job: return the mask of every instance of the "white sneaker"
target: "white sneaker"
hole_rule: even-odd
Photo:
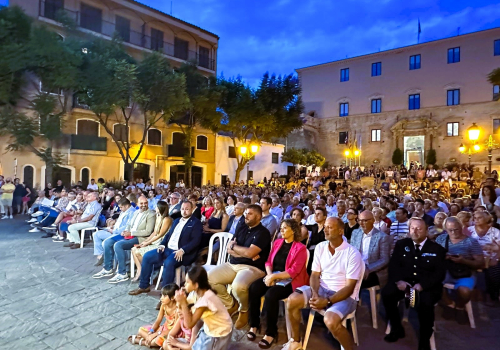
[[[295,342],[293,338],[289,338],[291,339],[286,343],[283,345],[282,349],[285,350],[295,350],[302,349],[302,345],[300,343],[296,342]]]
[[[40,232],[41,232],[38,228],[37,229],[36,227],[32,229],[27,232],[33,233]]]
[[[31,216],[36,217],[43,215],[44,213],[41,211],[38,211]]]
[[[4,215],[1,219],[3,220],[4,219],[9,219],[9,216],[8,215]]]
[[[37,219],[36,218],[32,218],[32,219],[25,221],[28,223],[33,223],[37,222]]]
[[[103,268],[100,272],[93,275],[92,278],[99,279],[99,278],[108,277],[113,275],[113,271],[111,270],[107,270]]]
[[[116,284],[117,283],[124,282],[128,280],[129,280],[129,276],[127,274],[123,275],[117,273],[114,277],[109,280],[108,283]]]
[[[58,226],[54,223],[55,224],[51,224],[50,227],[56,227]]]
[[[11,214],[9,218],[12,219],[13,219],[13,216]]]

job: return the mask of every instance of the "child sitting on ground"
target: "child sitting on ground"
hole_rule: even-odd
[[[196,336],[200,329],[203,322],[198,322],[196,326],[192,329],[185,326],[184,318],[182,311],[182,305],[177,302],[177,311],[178,317],[176,322],[174,326],[170,332],[166,342],[163,343],[163,350],[175,350],[179,349],[184,350],[191,350],[194,343],[196,339]],[[187,306],[190,309],[194,306],[191,304]]]
[[[233,322],[226,308],[212,290],[208,281],[208,276],[206,270],[201,266],[192,266],[187,273],[184,290],[178,290],[175,294],[175,299],[181,306],[186,328],[192,328],[201,320],[205,323],[200,330],[192,347],[193,350],[226,350],[230,342],[231,338]],[[188,305],[186,293],[193,293],[196,300],[192,313]]]
[[[128,341],[134,344],[144,345],[150,347],[161,347],[164,339],[166,339],[177,321],[177,317],[176,304],[174,298],[176,292],[180,289],[175,283],[171,283],[162,288],[161,305],[157,318],[154,324],[140,327],[137,335],[133,335],[129,336]],[[165,322],[161,325],[163,318],[165,318]]]

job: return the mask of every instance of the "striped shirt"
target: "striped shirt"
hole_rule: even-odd
[[[408,222],[408,221],[402,223],[398,221],[394,221],[391,226],[390,229],[390,234],[394,239],[395,241],[401,239],[408,238],[409,229]]]

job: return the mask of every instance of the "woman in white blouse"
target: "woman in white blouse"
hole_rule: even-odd
[[[499,297],[500,291],[500,263],[498,265],[500,249],[500,231],[492,226],[493,222],[493,218],[489,212],[485,211],[476,210],[473,217],[474,225],[468,228],[472,238],[476,239],[482,247],[485,259],[486,268],[483,270],[485,275],[487,291],[491,298],[491,303],[496,306],[500,305]]]
[[[225,208],[226,214],[230,215],[229,216],[233,215],[234,210],[234,206],[237,202],[237,200],[235,196],[233,195],[229,195],[226,199],[227,206],[226,204]]]
[[[379,207],[374,207],[372,211],[373,213],[375,218],[374,227],[384,233],[389,234],[389,229],[387,225],[382,219],[383,210]]]

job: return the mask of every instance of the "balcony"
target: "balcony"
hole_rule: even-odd
[[[168,145],[167,147],[167,151],[168,157],[184,157],[185,153],[186,153],[186,147],[180,147],[176,145]],[[191,157],[193,157],[195,156],[194,151],[194,147],[191,147]]]
[[[85,135],[81,135],[71,134],[71,149],[81,150],[96,151],[107,151],[107,138],[103,137]]]
[[[215,71],[215,60],[210,58],[206,51],[200,54],[196,51],[188,50],[186,46],[163,41],[163,32],[158,31],[154,37],[143,34],[132,30],[123,23],[120,25],[102,20],[102,14],[97,11],[84,13],[79,11],[72,11],[64,8],[64,4],[63,0],[47,0],[39,2],[39,17],[46,18],[60,23],[61,17],[66,17],[74,21],[78,27],[95,32],[107,37],[111,38],[116,34],[122,38],[123,42],[143,48],[159,52],[167,56],[177,58],[182,60],[195,62],[200,67]]]

